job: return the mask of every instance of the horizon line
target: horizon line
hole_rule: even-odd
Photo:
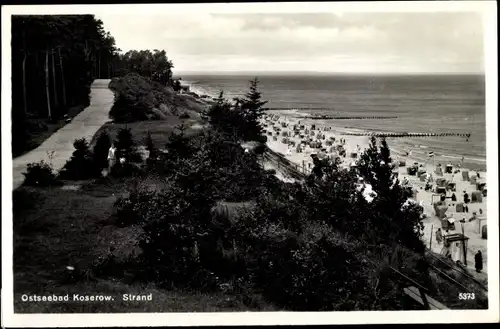
[[[283,74],[291,75],[296,74],[298,75],[303,74],[328,75],[355,75],[359,76],[368,75],[379,75],[383,76],[394,75],[417,75],[438,76],[442,75],[475,76],[485,76],[485,72],[346,72],[324,71],[257,71],[242,70],[240,71],[225,71],[193,70],[183,70],[175,71],[174,69],[173,76],[185,74],[216,75],[247,75],[262,74],[266,75]]]

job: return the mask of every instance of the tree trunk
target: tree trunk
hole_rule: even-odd
[[[52,49],[51,55],[52,63],[52,77],[53,81],[54,99],[54,106],[56,111],[59,106],[58,101],[58,96],[57,89],[56,76],[55,61],[54,56],[55,58],[55,53]]]
[[[66,106],[67,102],[66,97],[66,93],[65,78],[64,74],[63,63],[61,55],[60,48],[58,48],[59,62],[60,70],[61,74],[62,88],[63,106]]]
[[[100,51],[98,52],[97,65],[98,70],[97,77],[99,80],[101,77],[101,70]]]
[[[108,79],[111,79],[111,64],[108,63]]]
[[[49,63],[48,62],[49,50],[47,49],[45,53],[45,82],[46,96],[47,106],[48,116],[49,120],[52,119],[51,105],[50,100],[50,90],[49,86],[50,82],[49,75],[49,71],[48,67]]]
[[[25,116],[28,112],[27,105],[27,99],[26,80],[26,65],[27,55],[25,51],[24,53],[24,57],[22,63],[22,74],[23,94],[23,103],[24,109],[23,107],[24,113]]]

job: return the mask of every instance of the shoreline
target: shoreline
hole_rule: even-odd
[[[424,220],[424,235],[422,239],[430,250],[436,253],[441,253],[443,246],[435,242],[435,231],[443,225],[441,221],[436,215],[433,204],[435,194],[434,189],[426,192],[425,187],[426,182],[407,173],[407,168],[416,162],[424,169],[433,176],[433,180],[443,178],[450,182],[455,183],[457,202],[447,201],[448,209],[446,214],[456,219],[454,231],[450,229],[450,233],[462,233],[461,219],[465,219],[463,226],[464,233],[468,238],[467,267],[478,279],[483,281],[487,280],[487,272],[479,273],[474,273],[474,254],[480,249],[483,253],[484,268],[487,269],[487,240],[481,238],[481,228],[487,224],[487,210],[486,205],[487,199],[484,195],[481,201],[470,203],[468,213],[458,212],[455,206],[456,203],[462,202],[462,192],[466,190],[470,197],[475,190],[476,186],[462,179],[462,171],[469,171],[469,177],[479,173],[482,181],[487,182],[486,165],[483,169],[480,163],[467,161],[467,158],[458,168],[457,161],[451,161],[443,155],[429,158],[425,151],[415,153],[423,153],[423,157],[413,153],[409,156],[401,156],[404,151],[393,147],[389,137],[387,139],[393,161],[397,164],[402,160],[406,161],[406,166],[396,166],[395,171],[397,171],[400,182],[407,179],[409,184],[416,192],[413,200],[422,205],[426,216]],[[339,156],[334,146],[339,145],[339,138],[346,139],[343,147],[346,152],[346,157],[339,157],[342,162],[341,166],[347,167],[358,158],[351,157],[351,153],[361,153],[369,146],[370,136],[361,136],[345,135],[349,130],[331,126],[324,129],[326,125],[306,119],[301,115],[295,117],[269,112],[263,117],[264,132],[268,139],[267,146],[273,151],[282,155],[286,159],[302,168],[309,170],[312,166],[311,154],[322,154],[322,156]],[[334,137],[335,141],[324,147],[322,151],[307,145],[310,140],[322,142],[323,146]],[[438,163],[444,168],[449,164],[454,164],[452,173],[435,174]],[[293,125],[299,125],[301,137],[293,133]],[[468,221],[475,211],[481,220]],[[302,152],[296,152],[299,144],[303,145]],[[293,141],[295,146],[290,147],[285,142]],[[431,236],[434,243],[429,247]],[[446,191],[447,196],[451,195],[451,191]],[[318,139],[318,134],[326,137]],[[314,123],[316,129],[310,130]],[[468,170],[468,168],[475,168],[475,170]],[[461,171],[457,173],[453,173],[457,170]]]

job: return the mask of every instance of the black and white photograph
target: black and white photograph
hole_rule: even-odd
[[[414,1],[410,2],[318,3],[216,3],[54,6],[2,6],[2,318],[5,326],[36,326],[143,325],[285,324],[499,322],[498,222],[497,65],[496,5],[495,1]]]

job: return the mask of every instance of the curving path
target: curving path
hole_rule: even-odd
[[[99,79],[94,81],[91,87],[90,106],[81,112],[68,124],[58,130],[46,140],[37,148],[19,157],[13,159],[13,189],[19,187],[25,179],[22,173],[26,171],[27,164],[42,161],[50,162],[48,154],[53,151],[52,164],[56,171],[62,168],[66,162],[71,156],[74,150],[73,143],[75,139],[84,137],[89,141],[101,126],[109,121],[109,112],[114,100],[114,94],[108,87],[110,80],[106,79]]]

